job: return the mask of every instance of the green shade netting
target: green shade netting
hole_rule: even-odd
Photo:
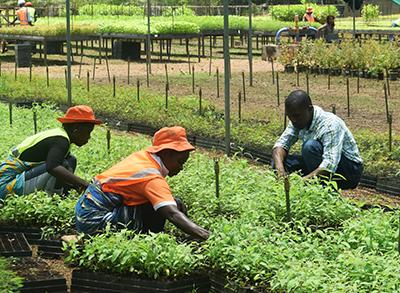
[[[392,2],[398,5],[400,5],[400,0],[392,0]]]

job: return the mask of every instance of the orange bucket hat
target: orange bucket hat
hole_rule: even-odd
[[[308,7],[306,11],[309,12],[314,12],[314,8],[312,7]]]
[[[179,152],[184,151],[191,151],[195,149],[192,145],[188,142],[185,129],[179,126],[172,127],[166,127],[162,128],[155,133],[153,139],[153,145],[146,150],[151,153],[155,153],[165,149],[171,149]]]
[[[24,6],[27,7],[32,7],[33,6],[31,2],[26,2]]]
[[[93,111],[91,107],[84,105],[77,105],[79,106],[70,107],[67,111],[65,115],[63,117],[57,118],[57,120],[64,124],[73,123],[85,123],[100,124],[103,122],[100,120],[96,119]]]

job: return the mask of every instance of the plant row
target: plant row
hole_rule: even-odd
[[[317,68],[328,69],[333,72],[342,70],[342,69],[359,71],[372,74],[377,76],[387,71],[396,70],[400,67],[400,48],[396,43],[392,42],[383,43],[373,40],[369,40],[364,43],[355,43],[352,41],[344,41],[340,43],[326,44],[321,40],[316,41],[311,41],[303,42],[297,46],[286,44],[282,45],[281,49],[281,53],[278,59],[280,63],[286,66],[301,66],[311,68]]]
[[[168,96],[168,105],[166,105],[165,97],[141,89],[138,100],[137,93],[137,88],[132,86],[121,86],[114,98],[112,85],[104,84],[97,84],[91,87],[89,93],[86,88],[86,81],[80,80],[73,80],[73,104],[87,104],[93,107],[97,113],[110,117],[116,117],[121,121],[140,123],[154,128],[158,128],[168,125],[181,125],[187,129],[189,134],[223,140],[224,136],[224,114],[211,103],[203,99],[201,114],[199,108],[199,97],[194,95],[183,97]],[[365,162],[365,172],[371,174],[379,176],[396,176],[400,167],[399,159],[400,155],[399,141],[397,136],[393,136],[392,153],[382,146],[387,145],[388,139],[385,133],[375,133],[367,129],[355,131],[355,137]],[[66,90],[62,79],[52,79],[47,87],[45,78],[35,77],[29,83],[29,77],[21,74],[16,82],[13,75],[3,73],[0,82],[0,95],[12,101],[25,100],[42,100],[66,105]],[[283,128],[283,117],[279,117],[279,113],[273,111],[267,114],[269,123],[253,120],[247,120],[239,121],[236,115],[231,115],[232,126],[231,130],[232,140],[240,146],[257,148],[265,153],[271,152],[274,143],[281,133]],[[30,83],[29,87],[23,86]]]
[[[325,23],[327,15],[339,16],[339,13],[336,7],[332,5],[324,5],[322,6],[314,4],[308,4],[306,5],[274,5],[269,8],[269,12],[273,19],[283,21],[293,21],[296,14],[299,18],[301,20],[306,11],[306,8],[311,7],[315,8],[314,9],[313,15],[322,23]]]

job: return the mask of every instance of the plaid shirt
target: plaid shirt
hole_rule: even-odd
[[[323,147],[323,152],[322,161],[318,168],[326,169],[331,172],[335,172],[340,161],[342,153],[348,159],[357,163],[362,163],[358,148],[354,138],[342,119],[331,113],[325,111],[317,106],[313,106],[314,110],[313,119],[309,129],[297,129],[290,123],[273,147],[281,147],[288,151],[293,144],[300,138],[303,143],[311,139],[319,141]]]

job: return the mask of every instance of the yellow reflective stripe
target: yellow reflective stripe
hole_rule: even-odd
[[[153,168],[146,168],[148,169],[143,169],[132,175],[127,177],[110,177],[101,182],[102,184],[109,183],[115,183],[124,181],[128,181],[134,179],[138,179],[143,178],[149,175],[159,175],[161,176],[159,169]]]

